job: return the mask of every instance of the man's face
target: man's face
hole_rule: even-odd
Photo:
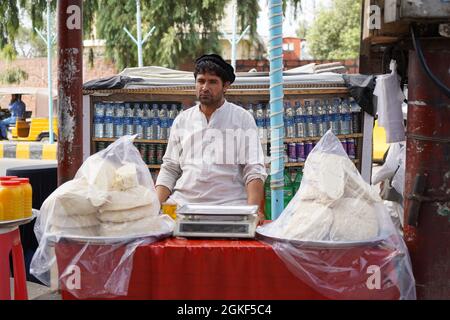
[[[216,105],[221,102],[225,93],[229,87],[229,82],[223,83],[221,78],[213,74],[207,73],[202,74],[197,74],[196,83],[196,94],[201,104],[208,106],[211,105]]]

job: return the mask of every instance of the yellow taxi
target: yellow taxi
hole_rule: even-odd
[[[31,118],[23,120],[16,120],[16,127],[10,127],[11,131],[11,136],[9,140],[18,141],[39,141],[44,142],[49,141],[49,119],[44,117],[40,118]],[[57,117],[53,117],[53,125],[54,139],[56,140],[58,133],[58,128]]]

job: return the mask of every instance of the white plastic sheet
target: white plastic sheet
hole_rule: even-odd
[[[150,173],[133,143],[135,136],[124,136],[105,149],[87,159],[78,171],[74,179],[62,185],[49,196],[43,204],[35,225],[35,232],[39,242],[39,246],[32,260],[30,268],[31,273],[44,283],[50,285],[49,273],[57,259],[59,272],[59,283],[63,289],[78,298],[112,297],[126,295],[131,274],[134,253],[138,246],[151,243],[157,240],[172,235],[175,222],[168,216],[160,213],[160,205]],[[81,278],[70,285],[76,270]],[[83,290],[77,285],[77,281],[83,284]]]
[[[396,230],[386,209],[376,190],[364,181],[344,150],[340,142],[329,130],[315,147],[306,160],[302,183],[299,190],[277,220],[257,228],[257,233],[261,239],[271,245],[290,270],[300,279],[325,297],[332,299],[416,299],[415,284],[410,259],[405,243]]]

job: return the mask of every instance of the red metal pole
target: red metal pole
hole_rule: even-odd
[[[58,185],[72,179],[75,175],[82,162],[82,85],[83,81],[82,76],[82,60],[83,56],[82,39],[83,22],[82,15],[82,0],[58,0],[58,101],[59,106],[58,111],[59,130],[58,137]]]
[[[450,99],[444,95],[423,71],[416,52],[411,50],[409,55],[408,98],[409,103],[408,112],[406,164],[405,189],[405,240],[409,248],[417,287],[417,299],[450,299],[450,147]],[[442,39],[437,42],[429,41],[423,42],[422,46],[426,62],[432,71],[446,86],[450,88],[450,41]]]

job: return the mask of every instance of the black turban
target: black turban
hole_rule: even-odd
[[[201,62],[206,61],[210,61],[214,63],[224,70],[225,74],[227,78],[226,80],[230,82],[230,84],[234,82],[235,80],[235,76],[233,67],[229,64],[220,56],[216,54],[211,54],[207,55],[203,55],[196,60],[195,63],[196,65]]]

